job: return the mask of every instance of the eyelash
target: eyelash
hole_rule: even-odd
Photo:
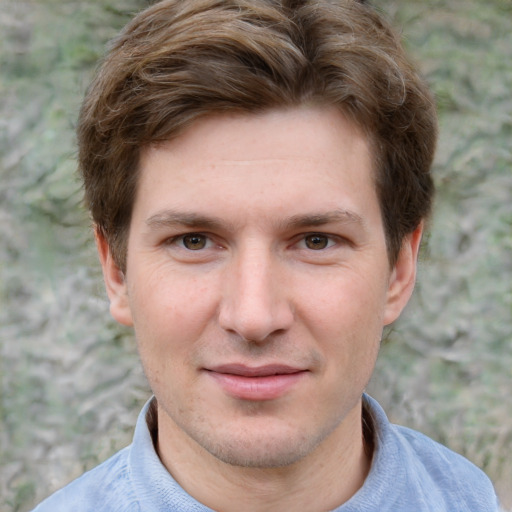
[[[202,233],[196,232],[190,232],[174,237],[165,242],[169,245],[176,245],[182,242],[181,248],[182,248],[191,252],[198,252],[204,249],[208,245],[213,243],[211,237]],[[204,240],[205,246],[194,249],[191,249],[185,245],[185,240],[188,238],[192,239],[195,238],[200,238]]]
[[[166,243],[169,245],[173,245],[182,244],[181,248],[191,252],[199,252],[208,248],[214,243],[209,235],[198,232],[189,232],[169,239]],[[337,244],[340,242],[339,237],[319,232],[313,232],[311,233],[301,234],[297,241],[292,245],[304,244],[306,247],[299,247],[302,249],[318,252],[325,250]],[[190,239],[194,238],[203,240],[205,244],[201,247],[198,247],[194,249],[186,246],[185,242],[186,238]],[[308,239],[312,242],[315,237],[321,241],[325,241],[326,245],[315,248],[308,245]]]
[[[335,237],[331,235],[323,233],[308,233],[301,236],[299,243],[304,243],[309,250],[317,252],[322,251],[331,247],[339,242],[339,237]],[[314,248],[308,245],[308,238],[312,242],[314,238],[320,239],[326,242],[326,246],[323,246]]]

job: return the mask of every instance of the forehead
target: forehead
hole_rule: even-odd
[[[172,141],[146,148],[141,155],[140,175],[134,213],[154,216],[158,208],[219,216],[255,215],[261,217],[285,214],[289,216],[302,215],[305,209],[320,214],[320,207],[330,211],[340,210],[353,211],[358,215],[357,208],[366,208],[365,202],[377,203],[369,147],[365,135],[336,109],[303,107],[292,109],[271,111],[260,114],[235,115],[229,114],[211,116],[197,121],[187,130]]]
[[[142,150],[142,165],[147,156],[158,149],[167,149],[172,151],[176,158],[193,156],[196,161],[213,157],[227,161],[240,162],[254,160],[295,158],[306,159],[322,159],[339,158],[344,154],[348,156],[353,152],[366,153],[369,158],[369,147],[366,137],[358,127],[334,107],[314,107],[303,106],[291,108],[271,110],[260,113],[242,114],[238,113],[212,114],[199,119],[180,135],[168,143],[151,146]],[[351,142],[344,145],[344,141]]]

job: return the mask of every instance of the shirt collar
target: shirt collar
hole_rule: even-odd
[[[153,396],[145,405],[138,418],[129,457],[129,469],[136,494],[142,510],[151,510],[155,512],[168,512],[174,510],[186,510],[192,512],[208,512],[213,510],[200,503],[183,490],[163,465],[156,451],[158,427],[157,420],[157,400]],[[360,490],[344,505],[337,509],[341,512],[347,504],[374,502],[377,494],[388,492],[386,475],[391,471],[400,480],[399,474],[402,470],[399,453],[394,453],[393,444],[387,441],[390,436],[392,427],[384,411],[376,401],[365,394],[363,398],[363,415],[373,443],[373,456],[371,470]]]

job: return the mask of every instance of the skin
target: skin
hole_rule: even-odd
[[[145,372],[158,401],[158,451],[163,464],[190,495],[217,511],[329,510],[345,502],[362,486],[372,463],[362,447],[361,397],[375,366],[383,327],[396,319],[408,301],[414,285],[421,226],[405,240],[396,265],[390,268],[367,140],[338,110],[305,107],[254,115],[219,115],[202,119],[173,141],[146,149],[142,154],[138,187],[129,233],[126,274],[120,273],[102,236],[96,235],[112,312],[120,323],[134,327]],[[269,368],[279,375],[268,377]]]

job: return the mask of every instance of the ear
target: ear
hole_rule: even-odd
[[[107,293],[110,301],[110,312],[114,319],[123,325],[132,326],[133,322],[128,298],[127,287],[124,275],[115,262],[111,252],[107,240],[96,227],[95,232],[95,238],[100,261],[102,266],[103,275]]]
[[[386,307],[384,317],[384,325],[388,325],[397,319],[408,302],[412,294],[414,288],[416,277],[418,254],[423,232],[423,222],[417,228],[404,239],[398,257],[391,274],[388,289]]]

